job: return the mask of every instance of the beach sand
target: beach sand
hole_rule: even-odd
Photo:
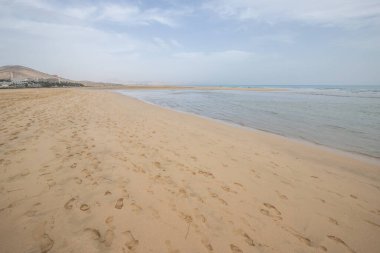
[[[380,165],[268,133],[241,128],[147,104],[135,99],[106,91],[79,89],[23,89],[25,90],[0,90],[0,252],[191,252],[380,252]]]

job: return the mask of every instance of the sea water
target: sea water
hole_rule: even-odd
[[[187,112],[252,128],[266,131],[285,136],[304,140],[341,150],[360,154],[380,159],[380,86],[277,86],[286,89],[285,91],[267,92],[262,92],[242,90],[133,90],[119,91],[123,94],[128,95],[144,101],[180,111]]]

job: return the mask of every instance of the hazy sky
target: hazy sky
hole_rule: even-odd
[[[191,1],[161,0],[133,1],[111,0],[106,1],[88,0],[70,0],[66,1],[50,0],[0,0],[0,65],[23,65],[47,72],[78,80],[91,80],[121,82],[157,82],[214,84],[380,84],[380,0],[219,0]]]

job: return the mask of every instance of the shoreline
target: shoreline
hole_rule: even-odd
[[[97,86],[91,87],[82,87],[85,88],[100,90],[155,90],[233,90],[245,91],[268,92],[278,92],[287,91],[289,88],[281,88],[259,87],[239,87],[217,86],[195,86],[165,85],[122,85],[118,86],[111,87],[113,86],[95,87]]]
[[[179,252],[261,252],[266,253],[321,252],[379,252],[380,202],[380,167],[376,165],[262,131],[239,127],[149,104],[132,97],[103,90],[75,89],[64,89],[12,90],[0,92],[0,119],[3,123],[0,129],[0,235],[2,252]]]
[[[376,165],[380,165],[380,158],[365,154],[336,148],[315,142],[300,138],[290,136],[282,135],[282,134],[263,129],[259,129],[247,126],[241,125],[237,123],[231,122],[209,117],[194,113],[174,109],[174,108],[167,107],[147,101],[125,94],[121,93],[117,91],[110,90],[110,92],[131,98],[153,106],[156,106],[160,108],[186,114],[208,120],[210,120],[235,127],[241,128],[261,133],[271,134],[271,135],[300,143],[306,145],[311,145],[311,146],[323,149],[329,152],[333,152],[337,154],[343,155]]]

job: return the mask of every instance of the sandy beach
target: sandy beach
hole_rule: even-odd
[[[157,107],[107,90],[73,89],[42,89],[0,90],[0,253],[31,252],[210,252],[344,252],[380,252],[380,166],[378,162],[369,161],[260,131],[255,131]]]

